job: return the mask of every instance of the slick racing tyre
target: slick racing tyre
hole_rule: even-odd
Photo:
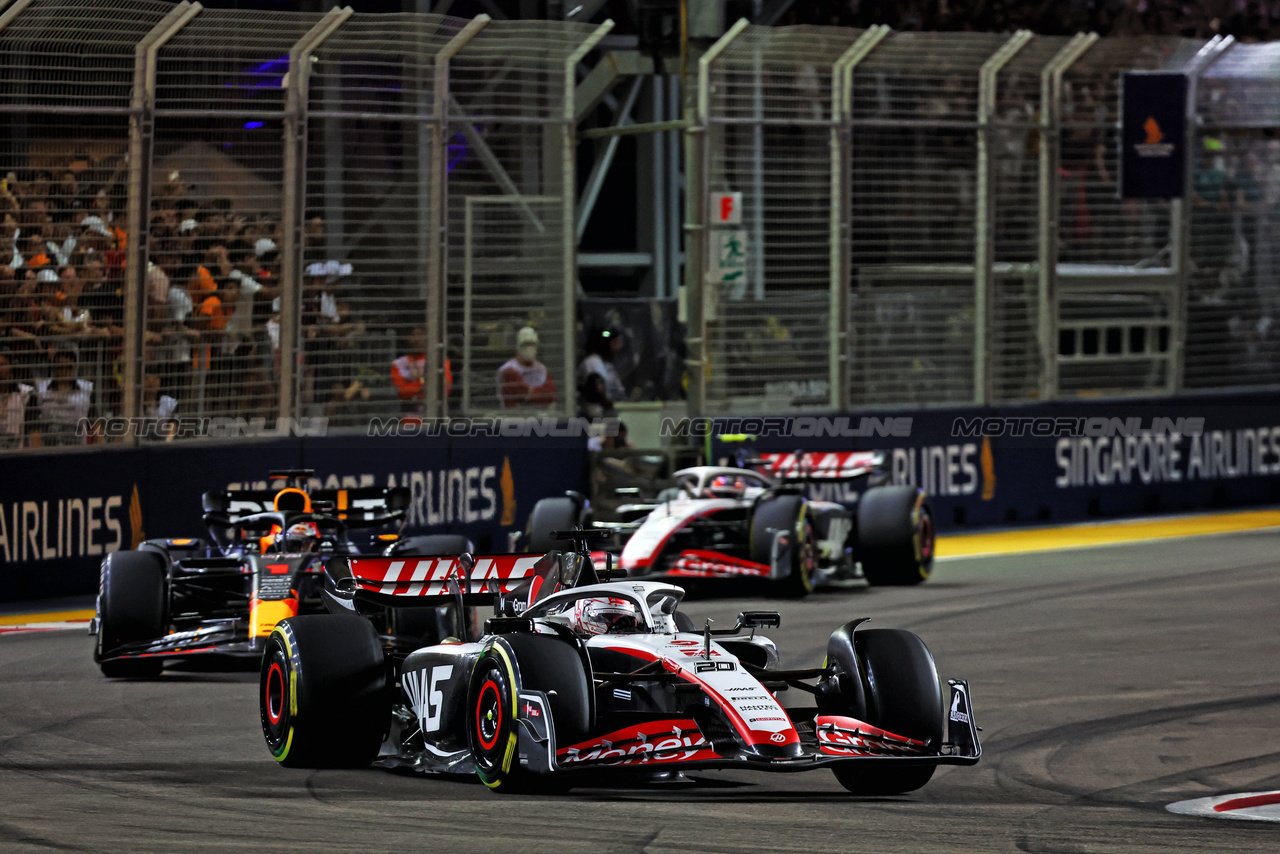
[[[263,657],[259,692],[261,721],[267,746],[280,764],[290,767],[362,767],[375,759],[390,722],[391,702],[386,665],[380,640],[369,620],[353,615],[309,615],[282,620],[271,633]]]
[[[755,505],[751,521],[749,537],[752,561],[772,566],[774,558],[773,549],[776,531],[793,531],[787,574],[779,582],[779,592],[786,596],[803,597],[812,591],[817,557],[817,548],[812,525],[807,516],[807,504],[801,495],[784,495],[764,499]]]
[[[902,586],[918,584],[928,579],[932,570],[935,536],[931,510],[924,492],[909,486],[886,486],[868,489],[859,499],[857,524],[858,540],[858,554],[866,581],[875,586],[892,585]]]
[[[565,746],[581,741],[591,728],[593,713],[591,682],[578,649],[559,638],[534,635],[507,635],[499,642],[491,642],[479,658],[469,684],[467,706],[467,731],[476,771],[482,782],[493,791],[504,793],[531,791],[534,786],[543,793],[564,788],[559,780],[531,774],[522,767],[519,760],[518,694],[521,688],[542,691],[547,695],[556,746]]]
[[[166,634],[168,626],[168,589],[166,565],[160,555],[152,551],[119,551],[108,555],[101,565],[99,604],[100,617],[94,657],[106,677],[141,678],[159,676],[162,670],[162,659],[157,657],[125,660],[102,660],[121,644],[160,638]]]
[[[469,686],[467,704],[467,729],[469,742],[477,774],[485,785],[495,791],[507,792],[525,789],[528,781],[519,763],[518,750],[518,698],[519,686],[512,657],[503,644],[493,642],[481,655],[474,669]]]
[[[862,629],[853,634],[854,647],[863,678],[867,722],[889,732],[927,742],[936,750],[943,738],[944,710],[940,685],[932,655],[918,636],[906,629]],[[834,775],[848,791],[860,795],[892,795],[920,789],[933,776],[936,765],[899,765],[869,767],[850,764],[833,766]]]
[[[551,538],[551,532],[577,529],[581,521],[581,509],[578,502],[567,496],[562,497],[546,498],[537,501],[530,515],[526,533],[527,553],[542,554],[561,548],[565,544]]]

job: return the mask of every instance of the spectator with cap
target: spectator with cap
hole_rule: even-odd
[[[613,364],[613,358],[622,345],[621,336],[613,329],[604,329],[594,332],[588,343],[587,355],[578,366],[577,379],[581,394],[593,402],[603,405],[606,410],[610,410],[615,402],[627,399],[628,395]],[[592,381],[592,377],[599,377],[599,382]],[[602,395],[603,399],[594,400]]]
[[[557,388],[546,366],[536,358],[539,340],[537,332],[532,327],[524,326],[517,333],[515,355],[500,367],[497,374],[497,388],[500,404],[505,408],[532,407],[548,407],[555,404],[557,397]]]

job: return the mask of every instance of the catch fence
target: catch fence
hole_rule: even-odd
[[[497,369],[515,354],[517,331],[528,325],[539,334],[539,357],[563,391],[518,410],[553,415],[571,414],[576,263],[572,238],[575,68],[610,25],[456,18],[423,14],[295,13],[215,9],[145,0],[9,0],[0,3],[0,153],[5,223],[0,242],[0,392],[6,403],[0,446],[85,444],[73,427],[81,416],[328,419],[329,428],[362,427],[371,419],[499,412]]]
[[[701,60],[691,205],[694,268],[689,271],[691,402],[698,411],[747,413],[1023,401],[1271,385],[1280,366],[1280,268],[1277,263],[1280,160],[1276,46],[1165,37],[1100,39],[1094,35],[915,33],[818,27],[766,28],[739,24]],[[1120,85],[1124,72],[1161,71],[1185,75],[1189,92],[1186,198],[1172,201],[1119,198]]]

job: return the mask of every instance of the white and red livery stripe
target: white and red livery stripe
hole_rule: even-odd
[[[776,453],[761,453],[760,458],[764,463],[759,467],[763,473],[781,479],[804,476],[825,479],[846,479],[866,474],[875,468],[878,456],[875,451],[853,451],[849,452]]]
[[[1280,822],[1280,791],[1270,791],[1229,794],[1182,801],[1167,805],[1166,809],[1174,813],[1212,818]]]
[[[694,577],[744,576],[757,577],[768,577],[772,571],[769,565],[759,563],[726,555],[722,553],[709,550],[690,549],[684,551],[672,564],[668,571],[670,575]]]
[[[388,595],[421,596],[437,596],[447,594],[447,580],[458,577],[462,570],[459,560],[455,557],[401,559],[379,558],[352,558],[349,563],[351,571],[361,589]],[[518,583],[531,575],[543,555],[498,555],[477,557],[471,575],[473,593],[510,592]]]

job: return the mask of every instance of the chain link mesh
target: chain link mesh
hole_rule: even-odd
[[[566,63],[585,38],[582,26],[547,21],[529,22],[495,21],[483,28],[451,63],[451,97],[447,132],[451,147],[447,282],[451,322],[447,329],[450,354],[455,361],[455,399],[464,414],[554,412],[569,413],[574,403],[572,308],[564,299],[574,286],[563,247],[575,238],[564,219],[572,215],[575,175],[566,173],[565,159],[573,132],[572,119],[566,119],[573,80],[566,76]],[[522,366],[515,362],[519,332],[528,326],[536,336],[535,365]],[[510,378],[513,371],[528,381],[528,391],[518,386],[503,387],[499,373]]]
[[[103,2],[91,11],[75,1],[42,0],[21,11],[0,33],[0,182],[0,417],[0,447],[84,445],[76,430],[79,418],[118,407],[120,387],[117,378],[123,335],[124,229],[128,190],[129,126],[135,47],[169,10],[168,3]]]
[[[974,399],[973,369],[974,259],[979,68],[1008,38],[994,34],[899,33],[889,37],[855,68],[852,95],[852,244],[850,398],[853,405],[966,402]]]
[[[1205,72],[1197,89],[1197,107],[1201,122],[1196,133],[1191,198],[1191,276],[1187,302],[1187,337],[1184,382],[1189,389],[1275,384],[1280,361],[1280,142],[1274,131],[1280,124],[1280,44],[1243,44],[1235,46]]]
[[[575,354],[595,330],[573,328],[572,210],[574,190],[571,56],[592,32],[585,24],[499,20],[480,27],[449,64],[446,102],[436,104],[435,56],[468,22],[438,15],[351,15],[309,55],[311,86],[300,128],[299,197],[289,189],[289,51],[325,18],[320,14],[201,9],[158,50],[153,114],[134,113],[136,50],[176,7],[146,0],[32,0],[0,29],[0,175],[0,321],[0,449],[104,440],[75,434],[79,417],[122,414],[127,281],[145,289],[139,415],[272,417],[280,410],[280,317],[301,316],[296,412],[344,427],[423,411],[419,334],[439,324],[451,367],[450,412],[571,411]],[[1279,354],[1280,264],[1275,247],[1280,214],[1280,58],[1274,45],[1230,45],[1198,84],[1189,196],[1182,205],[1117,199],[1119,79],[1125,70],[1188,70],[1205,44],[1191,38],[1101,39],[1065,71],[1056,160],[1042,185],[1040,75],[1067,39],[1035,36],[999,72],[991,131],[994,326],[988,343],[974,340],[978,71],[1009,38],[998,34],[891,33],[857,64],[843,128],[833,107],[832,69],[863,33],[830,27],[746,28],[711,65],[706,180],[711,199],[738,192],[736,222],[708,230],[708,410],[758,412],[830,406],[832,281],[848,295],[848,397],[853,406],[972,402],[976,348],[989,348],[992,400],[1030,400],[1050,384],[1061,395],[1272,385]],[[1040,341],[1040,251],[1039,198],[1058,199],[1052,347]],[[555,390],[507,401],[499,375],[530,336]],[[278,307],[286,212],[298,219],[300,302]],[[433,240],[443,247],[444,318],[431,316],[427,299]],[[841,166],[850,218],[833,218],[832,165]],[[135,277],[123,268],[129,239],[147,250]],[[125,233],[131,192],[142,210],[142,234]],[[138,184],[129,172],[130,136],[146,155]],[[849,281],[834,278],[843,234],[848,234]],[[442,233],[430,233],[428,211],[443,190]],[[1185,304],[1185,352],[1176,347]]]
[[[834,64],[861,34],[858,30],[801,26],[776,29],[748,26],[709,68],[711,123],[708,129],[708,187],[714,200],[722,193],[741,193],[739,223],[711,227],[708,239],[712,311],[709,336],[709,405],[733,411],[777,411],[829,406],[831,191],[833,107],[832,76]]]

